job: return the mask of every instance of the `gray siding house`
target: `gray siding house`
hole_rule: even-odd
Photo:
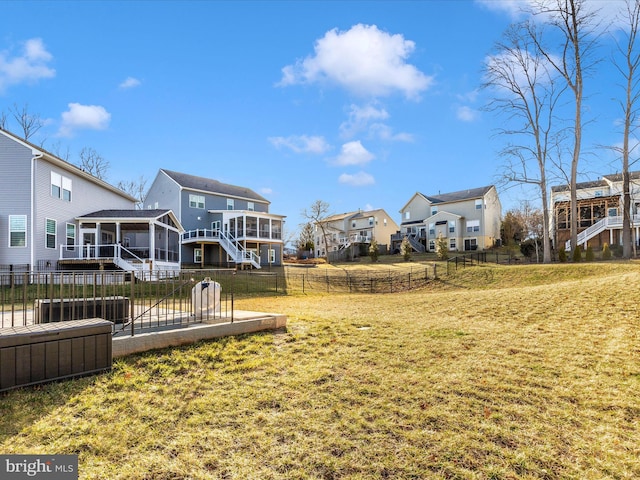
[[[181,256],[183,264],[202,268],[206,266],[242,267],[247,266],[258,268],[270,265],[281,265],[283,256],[283,233],[284,216],[269,213],[270,202],[255,192],[247,188],[222,183],[215,180],[164,169],[160,169],[149,190],[144,202],[144,209],[171,209],[184,229],[181,242],[182,247]]]
[[[0,186],[2,193],[0,200],[0,266],[7,270],[19,265],[21,270],[37,271],[55,268],[61,256],[62,246],[79,245],[83,243],[77,220],[82,215],[107,208],[135,210],[135,198],[65,161],[9,132],[0,129]]]

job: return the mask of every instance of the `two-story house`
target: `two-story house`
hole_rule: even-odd
[[[330,216],[322,220],[322,225],[315,224],[315,251],[317,257],[324,257],[328,253],[344,251],[353,246],[362,246],[366,249],[374,239],[378,244],[379,248],[384,249],[388,247],[392,234],[398,230],[398,224],[382,209],[362,211],[361,210]],[[358,251],[362,255],[366,255],[367,251]]]
[[[179,237],[180,226],[167,224],[163,219],[168,219],[169,212],[158,212],[151,218],[141,218],[135,209],[136,199],[126,193],[35,145],[5,130],[0,131],[0,187],[3,193],[0,197],[0,265],[4,270],[39,271],[60,268],[125,268],[132,271],[136,268],[127,260],[118,265],[122,253],[129,254],[120,249],[126,237],[133,238],[129,247],[137,247],[136,240],[147,247],[143,260],[132,254],[129,258],[150,266],[149,256],[154,257],[154,250],[149,251],[150,226],[156,225],[158,235],[170,233],[174,240]],[[176,257],[169,265],[180,265]],[[137,236],[122,233],[134,230]]]
[[[493,185],[437,195],[425,195],[418,192],[413,195],[400,211],[402,218],[399,232],[392,236],[393,251],[398,251],[403,238],[408,238],[414,250],[420,252],[435,251],[437,238],[444,237],[450,250],[482,250],[495,246],[500,238],[501,204],[495,187]]]
[[[166,208],[175,212],[179,222],[186,229],[181,238],[182,258],[183,264],[200,267],[209,266],[241,267],[248,266],[259,268],[270,265],[281,265],[283,257],[283,232],[284,216],[269,213],[270,201],[248,188],[222,183],[216,180],[168,170],[160,169],[147,194],[144,203],[144,209]]]
[[[606,243],[611,245],[621,244],[622,238],[623,210],[623,191],[622,174],[611,174],[594,181],[581,182],[576,185],[578,216],[578,244],[586,248],[587,244],[594,246],[601,247]],[[552,186],[550,200],[552,212],[550,232],[555,246],[564,245],[567,250],[571,250],[570,239],[570,220],[571,216],[570,199],[570,188],[566,185]],[[640,172],[630,172],[631,217],[635,242],[640,238]]]

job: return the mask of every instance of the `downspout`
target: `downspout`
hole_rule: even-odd
[[[42,153],[35,153],[32,158],[31,169],[31,189],[30,222],[30,247],[29,245],[30,253],[30,270],[34,271],[35,253],[35,240],[34,242],[35,234],[35,221],[34,217],[35,213],[36,189],[36,182],[35,178],[36,170],[36,161],[44,156]]]

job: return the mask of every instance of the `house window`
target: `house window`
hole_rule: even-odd
[[[454,238],[450,238],[449,247],[450,250],[456,250],[456,239]]]
[[[205,207],[205,197],[201,195],[190,194],[189,197],[189,207],[191,208],[204,209]]]
[[[227,210],[234,210],[234,199],[227,199]]]
[[[387,220],[385,217],[383,220],[383,224],[386,228],[387,224]]]
[[[466,222],[466,230],[468,233],[475,232],[479,232],[479,220],[470,220]]]
[[[455,221],[449,221],[449,233],[455,233]]]
[[[373,226],[374,224],[374,217],[369,217],[369,226]]]
[[[219,221],[213,221],[211,224],[211,228],[215,233],[215,231],[219,231],[221,228],[221,222]]]
[[[45,219],[45,247],[49,249],[56,249],[56,231],[57,229],[56,220],[50,219]]]
[[[436,214],[438,212],[438,208],[436,206],[432,206],[431,209],[431,214],[432,216]]]
[[[617,216],[618,214],[618,209],[616,208],[609,208],[608,211],[608,216],[610,217]]]
[[[601,190],[597,190],[596,192],[595,190],[595,197],[601,197],[603,196],[603,192]]]
[[[483,203],[482,199],[479,199],[475,200],[475,209],[482,209]]]
[[[473,238],[471,239],[465,239],[465,250],[467,251],[472,250],[476,250],[477,248],[477,239]]]
[[[429,240],[429,249],[430,251],[434,251],[435,249],[435,240]]]
[[[62,199],[66,201],[71,202],[71,186],[72,182],[70,178],[62,177]]]
[[[9,215],[9,247],[26,247],[26,235],[27,219],[26,215]]]
[[[435,225],[434,223],[430,223],[429,226],[429,234],[431,235],[435,235]]]
[[[275,263],[276,259],[276,250],[274,249],[269,249],[268,251],[269,263]]]
[[[410,212],[408,211],[406,212],[405,213],[405,220],[409,220],[410,218]]]
[[[72,180],[52,171],[50,175],[51,179],[51,196],[55,198],[62,199],[69,202],[71,201]]]
[[[254,202],[248,202],[247,206],[247,210],[251,211],[255,211],[255,207]]]
[[[74,246],[76,242],[76,225],[74,224],[67,223],[66,226],[66,245],[69,246]]]
[[[200,248],[195,248],[194,251],[194,263],[201,263],[202,261],[202,249]]]

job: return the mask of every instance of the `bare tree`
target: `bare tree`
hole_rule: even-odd
[[[313,251],[314,245],[313,224],[310,222],[306,222],[299,227],[301,227],[298,238],[296,242],[296,249],[302,252],[307,251]]]
[[[570,191],[570,243],[573,250],[577,244],[578,215],[577,196],[577,185],[578,167],[581,153],[583,120],[582,116],[583,84],[585,75],[593,66],[588,60],[597,43],[598,36],[596,32],[596,11],[585,9],[585,0],[536,0],[533,14],[544,17],[546,24],[552,27],[553,33],[559,34],[560,42],[557,49],[553,50],[545,45],[542,37],[536,35],[531,37],[535,40],[539,52],[564,80],[568,89],[572,92],[574,105],[573,134],[573,144],[571,148],[571,161],[569,185]]]
[[[550,263],[551,259],[547,173],[547,163],[552,150],[550,146],[556,144],[559,134],[552,129],[555,109],[558,101],[564,89],[558,87],[557,77],[545,57],[539,53],[537,47],[541,33],[531,20],[520,24],[513,25],[505,32],[503,40],[496,45],[496,52],[485,65],[485,88],[490,88],[495,94],[488,107],[508,118],[511,128],[502,128],[499,133],[513,139],[500,153],[507,160],[504,167],[503,180],[508,183],[530,184],[536,186],[540,194],[544,223],[543,236],[543,263]]]
[[[39,114],[31,114],[28,109],[28,103],[21,107],[14,103],[14,106],[9,109],[10,112],[18,123],[23,132],[23,138],[28,141],[34,134],[44,126],[44,122],[41,118]]]
[[[0,130],[6,130],[7,128],[7,116],[6,112],[2,111],[0,111]]]
[[[146,189],[147,179],[142,175],[136,180],[122,180],[118,182],[117,187],[121,190],[125,192],[130,195],[136,199],[136,208],[141,209],[143,205],[146,194]]]
[[[63,152],[63,148],[59,140],[54,142],[49,149],[49,151],[59,158],[64,160],[68,162],[71,156],[71,154],[68,144],[65,148]]]
[[[535,207],[528,201],[521,202],[520,210],[521,220],[525,230],[525,240],[533,240],[536,256],[536,262],[539,262],[539,258],[540,254],[539,249],[539,239],[543,237],[544,231],[546,226],[543,211]],[[543,245],[543,262],[545,257],[545,251],[546,245]]]
[[[304,218],[321,230],[326,252],[327,263],[330,263],[328,247],[327,219],[329,215],[330,204],[321,200],[316,200],[308,209],[304,209],[301,213],[302,217]]]
[[[635,147],[630,147],[630,136],[637,128],[638,103],[640,96],[639,81],[640,53],[635,45],[640,25],[640,0],[626,0],[626,10],[623,14],[623,20],[626,24],[626,44],[617,43],[620,59],[614,59],[613,63],[625,80],[625,100],[620,102],[624,116],[623,137],[623,144],[621,148],[613,147],[622,155],[623,205],[623,218],[622,241],[623,251],[622,256],[627,259],[631,258],[633,241],[631,231],[631,200],[629,166],[629,159],[631,152]]]
[[[90,147],[83,147],[79,155],[80,159],[77,165],[80,168],[84,171],[102,180],[105,180],[109,167],[109,162],[94,149]]]

